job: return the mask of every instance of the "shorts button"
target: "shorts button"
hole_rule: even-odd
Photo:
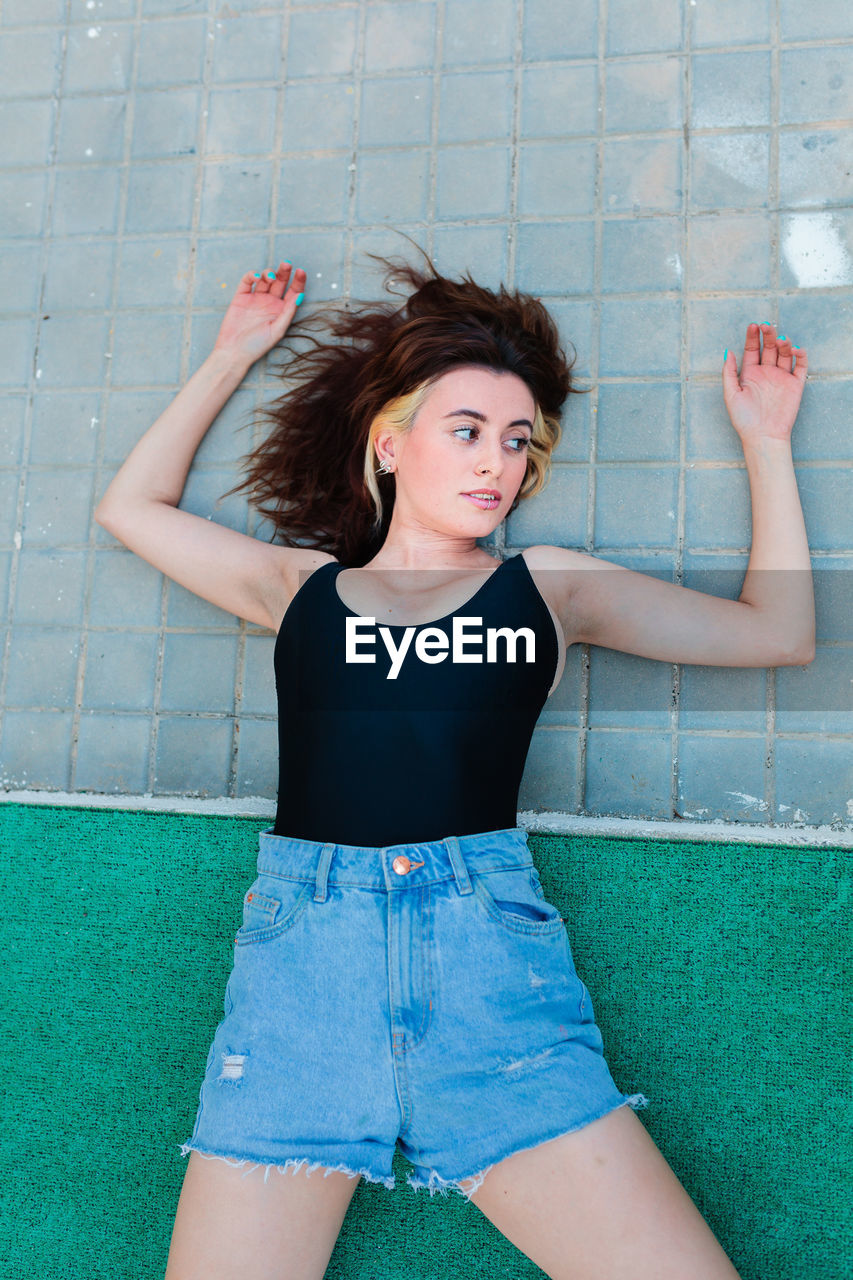
[[[410,869],[411,864],[409,859],[405,856],[399,855],[393,861],[392,866],[396,873],[402,875],[407,874]]]

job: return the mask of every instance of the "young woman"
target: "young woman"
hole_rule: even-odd
[[[545,482],[572,378],[554,323],[537,299],[398,265],[390,269],[413,289],[406,302],[320,315],[333,340],[311,340],[286,370],[291,389],[269,410],[270,436],[249,458],[246,486],[283,543],[265,543],[177,509],[192,460],[204,434],[252,365],[284,337],[303,298],[307,273],[283,261],[276,271],[245,274],[224,318],[214,349],[121,467],[96,510],[98,522],[169,577],[223,609],[278,633],[275,649],[281,768],[276,825],[260,835],[257,878],[247,891],[220,1023],[208,1056],[171,1245],[166,1279],[322,1277],[359,1178],[391,1185],[395,1145],[416,1166],[412,1186],[463,1194],[549,1276],[575,1280],[723,1280],[738,1274],[636,1114],[645,1096],[621,1092],[607,1068],[589,992],[576,972],[560,911],[546,900],[515,810],[518,788],[535,720],[560,679],[568,644],[590,643],[669,662],[754,666],[808,663],[814,655],[814,618],[809,553],[789,442],[806,375],[807,355],[768,325],[749,324],[740,372],[731,352],[723,363],[724,400],[744,450],[752,494],[752,549],[740,599],[732,601],[673,585],[561,546],[534,545],[500,562],[480,542]]]

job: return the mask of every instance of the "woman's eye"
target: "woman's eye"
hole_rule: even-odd
[[[478,429],[473,426],[464,426],[454,430],[454,434],[457,434],[461,431],[475,431]]]

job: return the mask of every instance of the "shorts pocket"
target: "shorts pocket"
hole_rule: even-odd
[[[540,885],[535,867],[531,864],[520,867],[472,873],[472,884],[480,902],[491,919],[506,929],[523,934],[557,934],[564,928],[562,919],[557,908],[546,900]]]
[[[236,946],[243,946],[269,941],[279,936],[293,925],[308,903],[314,888],[313,882],[286,879],[269,873],[260,873],[244,895],[242,924],[235,937]]]

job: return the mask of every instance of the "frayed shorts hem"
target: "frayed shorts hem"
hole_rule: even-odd
[[[409,1174],[407,1178],[408,1185],[414,1190],[429,1189],[430,1198],[437,1192],[446,1197],[449,1191],[456,1191],[467,1200],[481,1187],[486,1176],[495,1165],[522,1151],[532,1150],[546,1142],[551,1141],[582,1128],[609,1113],[627,1105],[635,1110],[649,1105],[649,1100],[641,1092],[629,1095],[623,1095],[621,1101],[592,1116],[585,1117],[576,1124],[548,1138],[540,1138],[534,1143],[507,1153],[480,1171],[457,1179],[446,1179],[433,1170],[425,1177]],[[462,1187],[463,1183],[473,1183],[466,1189]]]
[[[203,1151],[191,1143],[185,1143],[180,1146],[181,1156],[187,1156],[192,1150],[204,1159],[217,1159],[236,1167],[248,1166],[246,1173],[261,1167],[265,1169],[264,1182],[268,1182],[269,1174],[273,1169],[282,1174],[292,1169],[295,1175],[304,1165],[308,1164],[307,1175],[319,1168],[324,1169],[324,1178],[335,1172],[345,1173],[349,1178],[363,1177],[367,1182],[380,1183],[392,1191],[396,1186],[396,1178],[392,1175],[382,1175],[365,1168],[353,1169],[343,1164],[329,1166],[322,1160],[310,1162],[308,1157],[288,1159],[282,1163],[276,1162],[259,1162],[220,1153]]]

